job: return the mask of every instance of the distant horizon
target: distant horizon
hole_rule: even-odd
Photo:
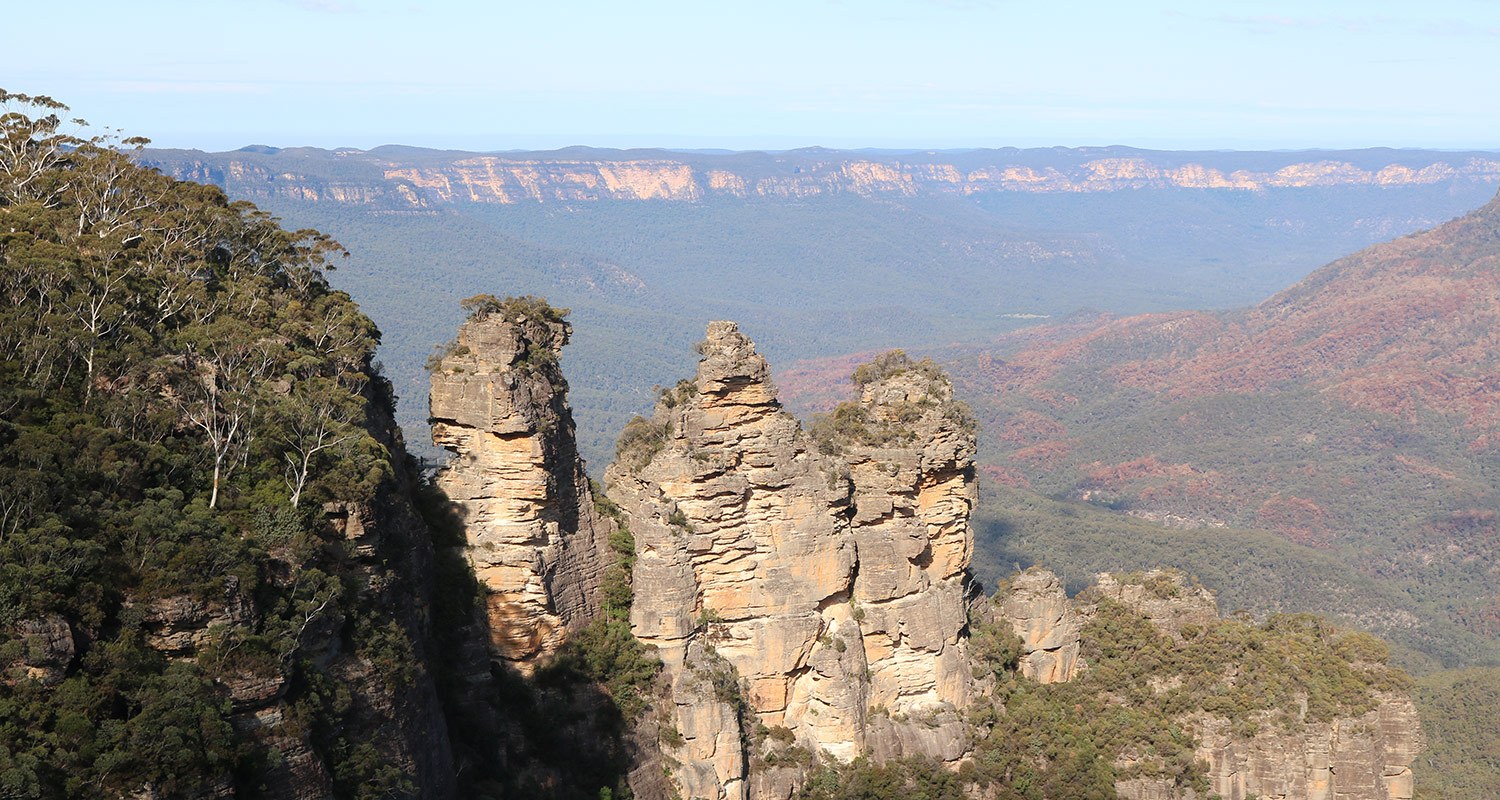
[[[931,154],[938,155],[1010,150],[1129,150],[1170,153],[1324,153],[1386,150],[1431,153],[1500,153],[1500,146],[1484,147],[1440,147],[1377,145],[1343,147],[1329,146],[1244,148],[1234,147],[1152,147],[1129,144],[1087,145],[1016,145],[939,147],[925,146],[870,146],[836,147],[817,144],[793,147],[763,148],[749,147],[745,148],[668,146],[649,145],[629,146],[598,145],[577,143],[551,147],[473,148],[418,145],[399,142],[387,142],[369,147],[306,145],[274,145],[258,142],[220,149],[162,145],[152,140],[145,148],[151,150],[175,150],[222,154],[241,152],[303,150],[367,153],[386,148],[399,148],[437,152],[459,152],[489,155],[499,154],[548,153],[579,149],[584,150],[626,152],[641,150],[667,152],[692,155],[783,154],[817,150],[840,153],[907,154]]]

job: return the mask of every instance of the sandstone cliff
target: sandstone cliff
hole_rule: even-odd
[[[1016,667],[1023,677],[1042,683],[1065,682],[1071,680],[1082,666],[1079,660],[1080,638],[1083,620],[1064,591],[1061,581],[1048,571],[1032,569],[1020,574],[997,592],[1000,616],[1009,623],[1021,639],[1023,648]]]
[[[147,151],[147,162],[179,178],[219,184],[238,197],[420,210],[455,204],[570,203],[604,201],[696,202],[717,198],[794,199],[845,195],[876,197],[1002,193],[1085,193],[1177,188],[1245,191],[1342,186],[1414,186],[1497,181],[1500,164],[1490,153],[1425,153],[1418,151],[1356,151],[1272,154],[1179,153],[1117,148],[973,151],[962,153],[915,153],[878,156],[813,148],[782,153],[688,154],[665,151],[616,151],[581,148],[553,152],[498,154],[437,152],[408,148],[324,151],[302,148],[287,151],[210,154],[187,151]]]
[[[510,300],[507,307],[481,310],[460,328],[456,340],[432,371],[431,410],[434,442],[456,454],[437,479],[437,486],[462,510],[466,541],[462,549],[484,591],[492,654],[527,676],[562,644],[568,630],[583,626],[597,615],[611,523],[596,512],[591,491],[574,439],[574,425],[557,359],[570,334],[570,326],[542,303],[527,307]]]
[[[820,447],[777,402],[766,362],[732,322],[710,323],[696,377],[664,392],[651,420],[635,420],[622,437],[619,458],[605,474],[610,496],[625,512],[636,541],[636,600],[630,621],[637,637],[658,649],[671,685],[671,722],[679,733],[668,753],[682,765],[673,776],[684,797],[786,797],[797,779],[767,780],[750,769],[773,745],[754,734],[762,726],[801,747],[846,761],[857,756],[925,755],[953,762],[967,750],[966,733],[957,713],[968,701],[972,683],[965,658],[967,570],[972,542],[968,520],[974,501],[972,428],[964,424],[945,378],[915,369],[895,369],[868,382],[856,407],[863,433],[900,427],[888,437],[859,436],[839,453],[835,442]]]
[[[1172,723],[1183,727],[1196,740],[1195,760],[1207,765],[1207,794],[1229,800],[1409,800],[1413,795],[1413,764],[1424,740],[1411,698],[1400,688],[1375,689],[1367,709],[1323,720],[1313,719],[1306,694],[1293,711],[1243,709],[1232,719],[1219,712],[1196,708],[1184,693],[1168,707],[1190,706],[1175,715]],[[1213,595],[1178,573],[1155,571],[1133,576],[1099,575],[1095,585],[1073,602],[1066,599],[1056,578],[1043,570],[1031,570],[1012,580],[996,598],[1002,614],[1025,643],[1019,671],[1041,683],[1077,678],[1086,663],[1061,670],[1059,654],[1077,655],[1088,634],[1081,622],[1100,612],[1100,603],[1118,604],[1146,621],[1165,636],[1161,646],[1184,650],[1205,630],[1220,622]],[[1152,757],[1137,751],[1123,753],[1114,765],[1121,776],[1115,786],[1125,800],[1185,800],[1204,796],[1197,791],[1133,769]],[[1157,697],[1177,689],[1195,677],[1163,673],[1144,675]],[[1323,665],[1299,665],[1311,672]],[[1130,702],[1122,693],[1115,702]],[[1357,670],[1373,667],[1356,663]],[[1238,680],[1230,674],[1227,686]]]

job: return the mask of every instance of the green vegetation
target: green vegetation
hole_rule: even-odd
[[[494,317],[519,325],[526,337],[526,352],[517,365],[522,369],[533,372],[557,369],[558,355],[554,348],[556,334],[547,329],[552,325],[564,325],[564,341],[570,328],[565,321],[570,309],[552,307],[545,299],[531,295],[501,298],[488,294],[481,294],[463,299],[458,305],[468,314],[469,321],[480,321]],[[468,348],[454,338],[435,348],[426,358],[425,369],[430,373],[441,368],[445,359],[469,354]],[[453,371],[462,372],[462,367],[452,366]]]
[[[870,385],[905,375],[912,375],[925,382],[925,393],[918,400],[904,399],[896,403],[883,402],[870,406],[858,399],[842,402],[830,412],[813,416],[809,431],[822,453],[835,455],[848,446],[885,447],[911,444],[917,436],[916,424],[931,410],[940,409],[944,418],[971,433],[977,429],[974,418],[966,403],[951,398],[951,384],[941,368],[928,357],[915,362],[900,349],[878,355],[874,360],[855,368],[850,380],[861,393]]]
[[[0,91],[0,534],[0,795],[19,798],[127,796],[146,789],[173,797],[237,785],[252,792],[276,754],[236,725],[230,691],[263,679],[285,684],[282,708],[331,773],[338,798],[363,798],[410,784],[388,760],[393,734],[329,672],[351,660],[377,664],[392,685],[355,691],[387,692],[412,678],[412,648],[378,584],[379,568],[364,567],[321,511],[325,503],[366,504],[397,474],[386,443],[371,435],[394,399],[370,362],[379,335],[346,294],[330,289],[323,275],[343,248],[317,231],[289,231],[248,203],[230,203],[219,189],[176,181],[136,165],[108,138],[67,135],[56,101]],[[201,627],[195,644],[170,644],[161,634],[173,625]]]
[[[669,409],[675,408],[688,402],[699,393],[696,382],[691,379],[681,379],[674,387],[655,387],[658,398],[658,403]]]
[[[900,759],[876,765],[861,757],[848,765],[824,764],[812,773],[807,783],[796,796],[797,800],[888,800],[895,797],[910,800],[965,800],[964,783],[957,774],[937,763],[917,758]]]
[[[915,362],[902,350],[897,349],[883,353],[871,361],[856,368],[851,376],[851,382],[859,389],[863,389],[872,384],[897,376],[912,373],[933,382],[946,383],[948,379],[941,369],[929,357]]]
[[[1222,608],[1252,610],[1261,615],[1273,612],[1312,612],[1353,628],[1379,630],[1392,644],[1394,662],[1415,673],[1433,671],[1440,663],[1426,651],[1446,652],[1479,659],[1496,657],[1494,645],[1437,614],[1408,594],[1383,585],[1377,578],[1348,568],[1336,552],[1297,544],[1267,532],[1236,528],[1171,529],[1145,520],[1127,517],[1090,503],[1050,500],[1030,492],[988,483],[975,522],[976,545],[974,571],[983,582],[993,586],[1013,570],[1039,564],[1062,576],[1070,592],[1082,591],[1096,573],[1172,567],[1192,574],[1217,595]]]
[[[1337,630],[1309,615],[1278,615],[1262,625],[1231,618],[1207,627],[1188,627],[1178,636],[1163,632],[1134,610],[1104,598],[1081,634],[1088,669],[1069,683],[1041,685],[1017,678],[1011,670],[1019,645],[982,627],[975,631],[975,650],[999,679],[995,708],[978,710],[970,716],[981,732],[974,761],[960,773],[966,782],[988,787],[1002,798],[1113,798],[1117,779],[1151,778],[1202,794],[1208,789],[1203,766],[1194,759],[1194,741],[1181,722],[1199,713],[1226,718],[1240,735],[1251,735],[1262,725],[1290,731],[1302,723],[1359,715],[1374,707],[1375,692],[1408,689],[1404,675],[1384,665],[1384,645],[1367,634]],[[1121,756],[1129,756],[1130,766],[1115,767]]]
[[[1383,642],[1367,633],[1338,631],[1312,614],[1275,615],[1260,625],[1232,618],[1206,628],[1186,627],[1176,641],[1129,608],[1103,599],[1095,615],[1084,628],[1084,658],[1090,666],[1082,684],[1123,697],[1132,706],[1166,718],[1199,711],[1232,720],[1239,731],[1250,736],[1264,723],[1289,731],[1304,721],[1317,723],[1361,714],[1376,707],[1375,692],[1408,691],[1412,683],[1403,673],[1385,666],[1387,655]]]
[[[1500,796],[1500,713],[1500,668],[1473,668],[1436,673],[1417,680],[1415,699],[1427,743],[1417,762],[1417,795],[1420,800],[1486,800]]]
[[[975,668],[976,679],[989,675],[1004,677],[1016,670],[1019,660],[1024,653],[1024,642],[1008,624],[992,622],[971,612],[969,619],[969,651],[972,664]],[[1003,588],[995,594],[999,595]]]
[[[616,443],[615,461],[631,471],[637,471],[647,466],[656,455],[663,450],[672,434],[672,421],[666,418],[659,420],[635,416],[627,422]]]
[[[649,705],[652,685],[662,665],[652,649],[644,645],[632,635],[629,618],[633,592],[631,581],[635,558],[635,543],[622,510],[604,495],[596,483],[593,487],[596,509],[601,517],[609,520],[615,525],[608,542],[616,560],[606,570],[603,580],[604,610],[602,617],[572,637],[547,670],[554,674],[567,673],[605,686],[627,724],[634,722]]]
[[[479,294],[460,301],[460,307],[467,313],[470,320],[483,320],[496,315],[505,322],[520,323],[528,321],[538,321],[552,323],[563,323],[570,312],[569,309],[552,307],[544,298],[532,295],[505,298],[501,299],[489,294]]]

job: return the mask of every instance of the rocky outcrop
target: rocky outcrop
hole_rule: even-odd
[[[1339,719],[1327,724],[1305,724],[1300,731],[1284,732],[1267,725],[1250,740],[1232,734],[1228,720],[1205,716],[1194,721],[1193,730],[1199,741],[1198,757],[1209,764],[1210,791],[1226,800],[1304,800],[1412,800],[1415,782],[1411,767],[1422,746],[1419,721],[1411,699],[1401,694],[1381,693],[1378,707],[1358,717]],[[1143,800],[1150,794],[1121,790],[1122,797]]]
[[[1083,620],[1056,576],[1044,570],[1032,569],[1015,576],[997,594],[1000,615],[1008,622],[1022,641],[1023,651],[1016,667],[1023,677],[1042,683],[1053,683],[1071,681],[1082,665],[1079,656]]]
[[[1093,598],[1106,598],[1136,610],[1162,630],[1176,634],[1188,625],[1201,626],[1211,625],[1220,619],[1216,599],[1212,593],[1180,572],[1156,569],[1138,575],[1120,576],[1103,573],[1097,575],[1089,596]]]
[[[749,766],[763,745],[752,734],[759,728],[787,731],[798,746],[846,761],[857,756],[924,755],[955,762],[967,749],[966,735],[957,714],[972,690],[965,651],[967,571],[972,543],[968,520],[974,501],[972,428],[966,425],[945,378],[914,369],[897,369],[866,383],[854,410],[863,434],[846,443],[816,442],[777,402],[766,362],[732,322],[710,323],[696,377],[664,392],[651,420],[634,420],[622,436],[618,459],[605,474],[610,496],[625,512],[636,541],[632,627],[638,639],[657,648],[672,682],[673,721],[682,740],[669,754],[684,765],[673,775],[684,797],[784,797],[795,783],[750,779]]]
[[[856,407],[865,413],[864,429],[841,449],[854,490],[849,532],[859,556],[852,600],[869,668],[869,706],[888,709],[893,714],[874,726],[869,748],[876,756],[931,755],[950,762],[960,759],[966,747],[966,730],[953,710],[963,708],[971,698],[970,671],[965,652],[970,563],[973,545],[969,516],[978,499],[974,470],[974,428],[962,406],[954,401],[950,383],[938,372],[910,365],[900,365],[868,376]],[[886,723],[903,715],[917,715],[924,721],[917,729]]]
[[[1411,767],[1424,742],[1412,698],[1394,691],[1377,691],[1373,708],[1365,713],[1319,722],[1308,719],[1305,707],[1290,726],[1273,712],[1247,712],[1251,718],[1236,721],[1200,711],[1185,713],[1175,720],[1197,740],[1196,759],[1207,765],[1209,795],[1234,800],[1411,800],[1414,780]],[[1019,668],[1023,675],[1039,682],[1055,682],[1061,674],[1058,654],[1071,654],[1074,667],[1063,680],[1076,678],[1083,624],[1100,602],[1115,602],[1131,609],[1174,638],[1221,621],[1213,594],[1177,571],[1157,570],[1126,576],[1103,574],[1077,600],[1068,600],[1056,576],[1035,568],[1012,579],[997,599],[1002,613],[1026,644]],[[1124,800],[1200,800],[1196,792],[1160,778],[1130,777],[1117,781],[1116,790]],[[1128,773],[1136,760],[1124,756],[1115,766]]]
[[[212,640],[216,628],[240,625],[253,625],[256,615],[252,604],[240,589],[239,578],[231,576],[225,579],[222,595],[211,599],[186,595],[161,598],[142,605],[141,614],[148,644],[154,649],[176,659],[190,657]]]
[[[431,409],[434,441],[456,455],[437,478],[437,486],[462,510],[466,540],[463,551],[484,588],[493,657],[528,675],[563,643],[568,629],[578,627],[597,617],[610,522],[596,512],[588,480],[576,450],[574,427],[557,358],[571,331],[568,324],[543,306],[515,306],[478,313],[461,327],[455,342],[432,370]]]
[[[19,621],[8,634],[15,642],[12,651],[0,656],[4,661],[0,671],[0,681],[12,683],[25,679],[34,680],[48,686],[60,683],[77,655],[73,632],[67,620],[59,614]]]

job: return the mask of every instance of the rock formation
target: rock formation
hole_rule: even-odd
[[[563,643],[567,629],[582,626],[598,614],[610,523],[598,515],[574,439],[574,427],[557,358],[570,333],[570,326],[541,302],[529,307],[514,302],[506,307],[480,311],[461,327],[456,340],[432,371],[431,409],[434,441],[456,455],[438,477],[437,485],[464,513],[467,557],[485,590],[493,655],[528,675]]]
[[[1065,592],[1060,580],[1049,571],[1033,569],[1016,576],[998,594],[1000,613],[1022,639],[1023,653],[1016,667],[1023,677],[1042,683],[1053,683],[1071,681],[1081,666],[1079,659],[1080,639],[1083,621]]]
[[[0,663],[0,681],[13,684],[24,677],[51,687],[63,680],[76,655],[76,648],[73,631],[65,618],[60,615],[50,615],[46,617],[23,620],[17,623],[12,631],[6,631],[20,642],[15,656]]]
[[[1226,800],[1268,799],[1279,800],[1412,800],[1415,780],[1411,767],[1423,745],[1417,713],[1409,696],[1383,692],[1377,708],[1358,717],[1339,719],[1327,724],[1305,724],[1301,730],[1287,733],[1266,726],[1250,740],[1232,734],[1227,719],[1206,717],[1195,720],[1194,733],[1199,739],[1198,757],[1208,762],[1211,791]],[[1138,788],[1148,790],[1137,794],[1132,787],[1121,787],[1121,797],[1145,800],[1153,796],[1143,780]]]
[[[634,542],[630,629],[663,660],[654,706],[630,735],[630,782],[638,796],[763,800],[791,798],[820,755],[844,762],[918,756],[955,766],[969,756],[974,734],[961,713],[982,698],[991,678],[975,679],[969,661],[971,511],[975,503],[973,423],[936,366],[890,353],[854,373],[860,395],[806,429],[780,407],[765,360],[732,322],[710,324],[695,377],[662,391],[652,417],[628,424],[605,481]],[[600,517],[572,441],[572,422],[556,360],[570,329],[550,308],[505,302],[472,317],[433,371],[434,438],[457,454],[436,481],[465,516],[460,552],[486,591],[452,670],[467,686],[461,695],[495,750],[474,749],[465,759],[499,759],[508,771],[530,771],[546,787],[557,766],[529,765],[528,727],[510,719],[487,667],[494,660],[528,676],[547,663],[571,630],[599,616],[602,572],[612,563],[608,542],[617,517]],[[1190,734],[1182,755],[1207,764],[1208,790],[1229,800],[1408,800],[1413,757],[1421,742],[1410,700],[1384,691],[1370,711],[1324,721],[1266,716],[1259,723],[1190,710],[1170,719]],[[1011,579],[987,611],[1021,637],[1020,676],[1048,684],[1075,680],[1086,671],[1080,637],[1105,603],[1126,607],[1176,642],[1219,622],[1213,595],[1175,572],[1100,578],[1083,600],[1070,600],[1055,576],[1036,569]],[[1127,800],[1198,800],[1185,782],[1156,776],[1161,756],[1129,750],[1118,755],[1116,789]],[[572,713],[560,694],[535,695]]]
[[[789,732],[796,745],[846,761],[864,753],[882,757],[919,754],[956,762],[968,745],[957,711],[966,704],[972,686],[965,655],[974,438],[945,378],[926,365],[895,364],[865,384],[843,441],[817,442],[778,405],[766,362],[732,322],[710,323],[696,377],[664,392],[651,420],[634,420],[622,436],[618,460],[605,475],[611,498],[624,509],[636,542],[634,629],[637,638],[658,648],[671,684],[672,720],[682,740],[671,754],[682,766],[674,776],[684,797],[733,798],[787,796],[789,783],[750,779],[749,766],[763,744],[750,741],[758,727]]]
[[[1161,629],[1176,634],[1188,625],[1205,626],[1219,621],[1217,602],[1213,594],[1179,572],[1167,570],[1149,570],[1141,575],[1124,579],[1105,573],[1097,575],[1090,593],[1093,598],[1107,598],[1136,610]]]
[[[1320,723],[1304,718],[1290,728],[1273,719],[1272,712],[1246,712],[1257,721],[1250,733],[1227,718],[1203,712],[1188,712],[1175,720],[1197,739],[1196,759],[1208,765],[1209,794],[1228,800],[1410,800],[1413,796],[1413,763],[1424,742],[1414,706],[1409,696],[1393,691],[1377,691],[1373,710]],[[1002,615],[1026,644],[1019,668],[1024,676],[1045,683],[1076,678],[1082,623],[1102,599],[1133,609],[1163,632],[1177,636],[1185,630],[1213,625],[1220,620],[1213,594],[1176,572],[1154,570],[1128,578],[1102,574],[1080,600],[1068,601],[1057,578],[1044,570],[1031,570],[1011,580],[996,599]],[[1117,781],[1118,795],[1126,800],[1195,800],[1197,795],[1156,777],[1132,777]],[[1115,766],[1131,767],[1128,757]]]

